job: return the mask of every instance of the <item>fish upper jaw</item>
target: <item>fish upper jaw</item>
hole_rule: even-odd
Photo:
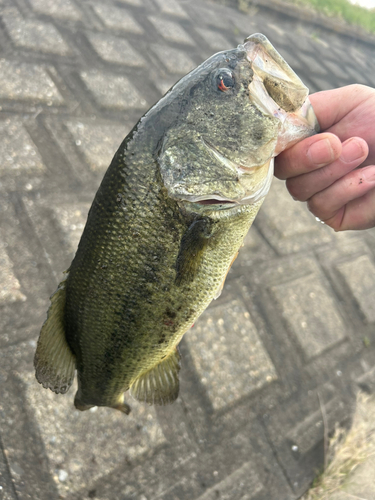
[[[248,60],[251,64],[254,73],[253,78],[249,85],[249,93],[251,101],[263,112],[278,119],[280,123],[278,138],[274,154],[276,156],[288,147],[305,138],[319,132],[319,125],[308,97],[308,89],[263,34],[255,34],[248,37],[242,46],[246,51]]]

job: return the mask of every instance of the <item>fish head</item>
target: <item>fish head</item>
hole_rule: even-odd
[[[318,123],[308,98],[308,89],[264,35],[256,34],[249,37],[235,49],[215,54],[177,83],[173,90],[179,105],[178,117],[163,137],[159,158],[160,171],[169,196],[177,200],[202,207],[216,205],[216,210],[229,208],[235,205],[252,204],[263,198],[268,192],[273,175],[273,158],[286,148],[318,131]]]

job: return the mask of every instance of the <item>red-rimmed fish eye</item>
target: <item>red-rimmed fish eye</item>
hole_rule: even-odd
[[[225,92],[234,87],[235,84],[234,77],[231,71],[226,69],[223,69],[219,70],[216,76],[215,82],[217,87],[220,91]]]

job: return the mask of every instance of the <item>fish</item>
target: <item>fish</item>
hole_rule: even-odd
[[[125,401],[125,393],[144,403],[162,405],[174,402],[178,396],[180,363],[179,342],[212,300],[220,294],[227,274],[270,187],[275,156],[298,141],[319,131],[319,126],[308,98],[309,90],[263,34],[253,34],[236,48],[215,54],[176,83],[138,122],[119,147],[94,198],[76,254],[64,278],[51,298],[50,306],[38,340],[34,362],[38,382],[58,394],[68,392],[77,371],[78,387],[74,400],[75,407],[83,412],[94,406],[107,406],[128,414],[131,408]]]

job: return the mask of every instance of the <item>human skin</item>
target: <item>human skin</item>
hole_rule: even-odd
[[[278,156],[275,163],[275,176],[286,181],[286,187],[295,200],[306,202],[309,210],[317,217],[336,231],[368,229],[375,226],[375,89],[356,84],[337,89],[319,92],[311,95],[310,99],[321,128],[321,132],[298,143]]]

